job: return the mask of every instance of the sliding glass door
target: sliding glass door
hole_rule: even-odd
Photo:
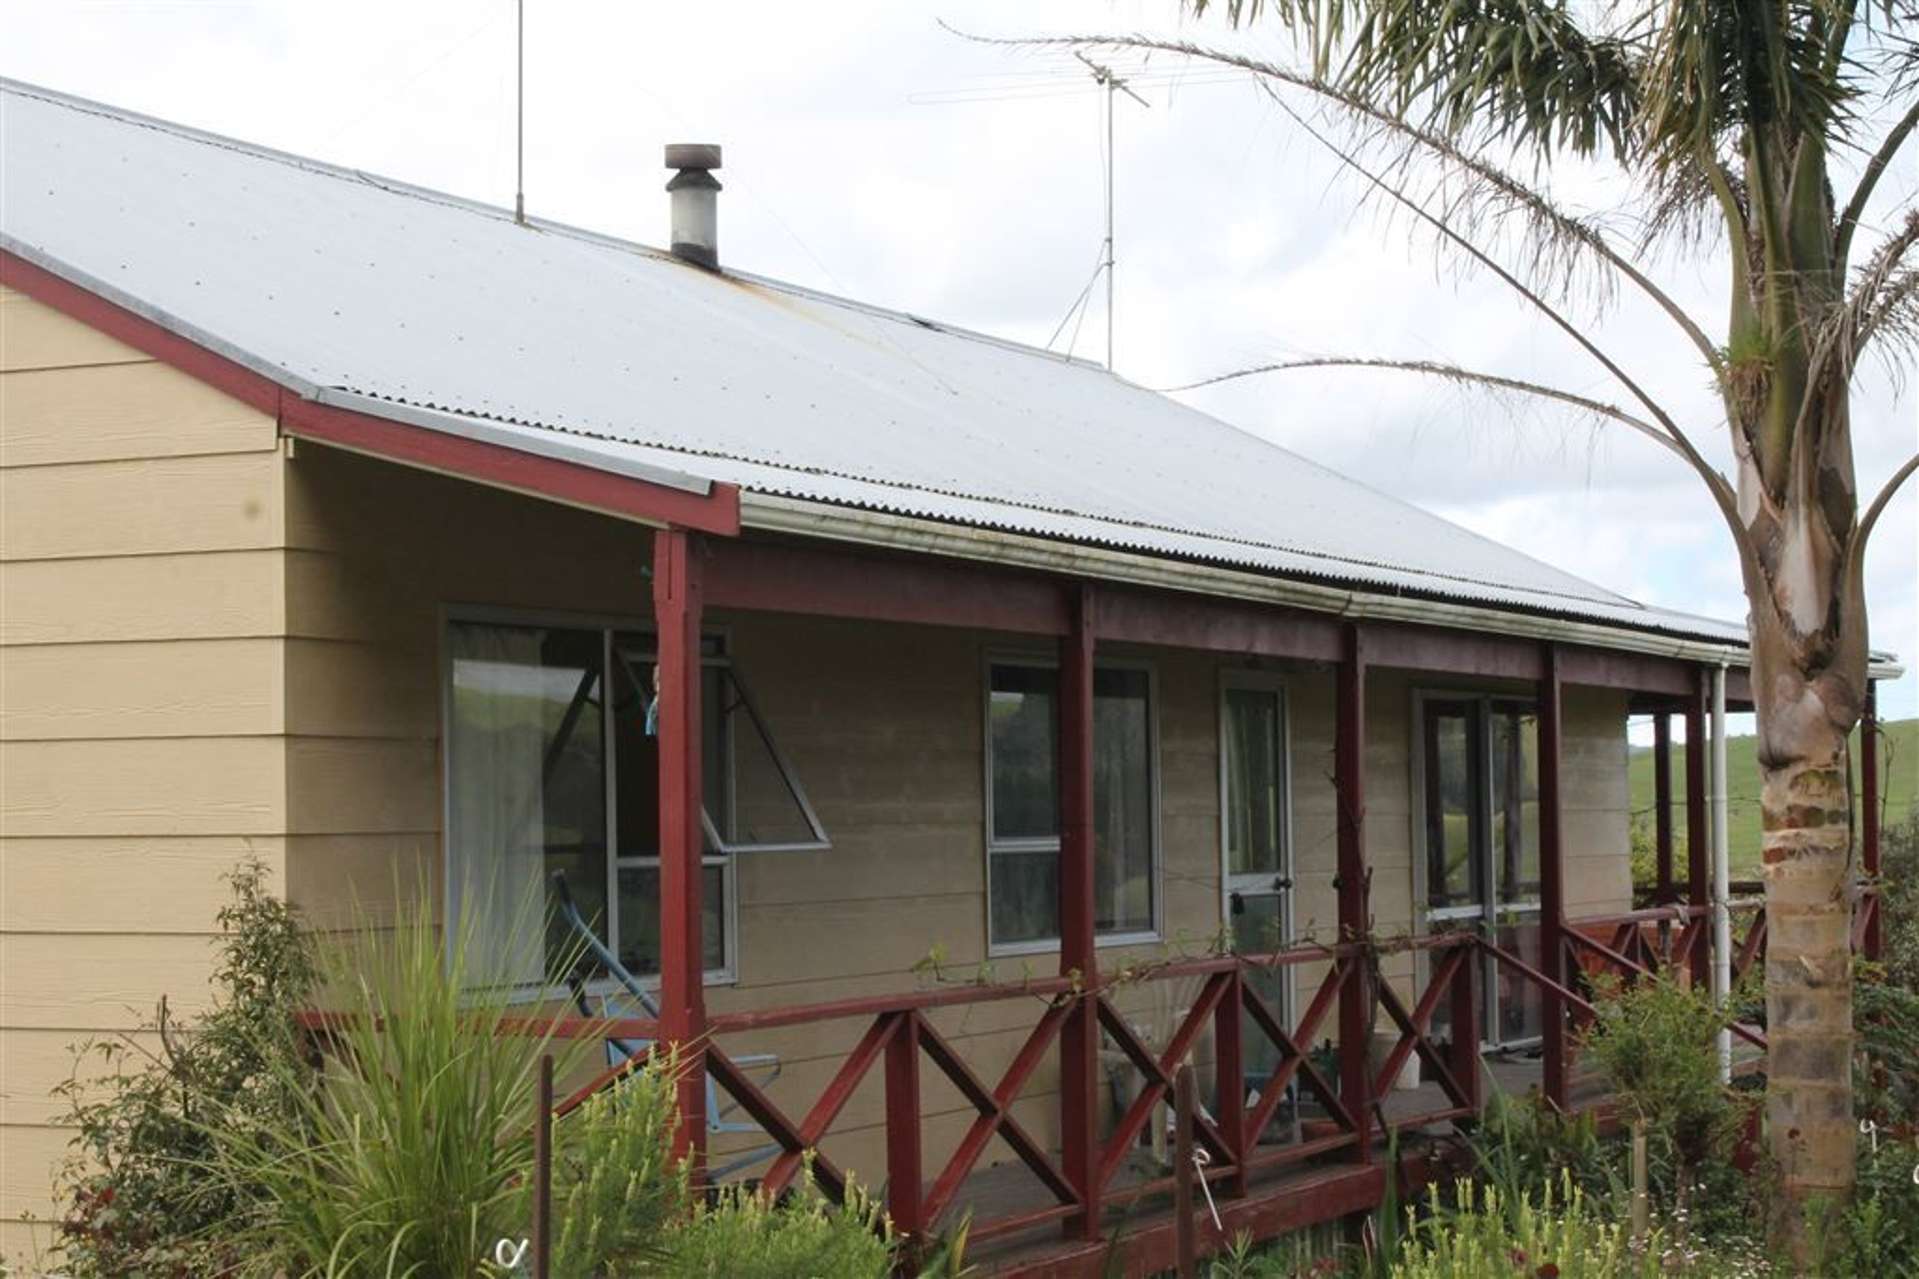
[[[1420,704],[1423,779],[1425,914],[1428,931],[1471,928],[1534,965],[1539,961],[1539,858],[1537,729],[1533,707],[1520,701],[1491,697],[1427,697]],[[1538,992],[1488,957],[1484,960],[1481,1038],[1488,1046],[1514,1046],[1536,1040],[1541,1032]],[[1434,1025],[1450,1034],[1444,1003]]]
[[[1234,951],[1253,956],[1283,949],[1291,942],[1293,885],[1290,842],[1286,720],[1283,690],[1275,681],[1255,675],[1234,673],[1222,687],[1221,726],[1223,876],[1227,925]],[[1286,1025],[1291,1025],[1290,967],[1253,965],[1245,977]],[[1247,1076],[1263,1079],[1279,1065],[1278,1052],[1266,1035],[1250,1027],[1243,1036]]]

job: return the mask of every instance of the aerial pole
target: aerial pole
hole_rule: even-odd
[[[524,166],[524,0],[516,0],[516,170],[515,223],[525,225]]]
[[[1101,267],[1105,276],[1106,302],[1106,366],[1110,371],[1114,366],[1115,245],[1114,228],[1114,173],[1116,165],[1116,153],[1114,145],[1114,94],[1123,92],[1144,107],[1150,105],[1109,67],[1093,62],[1075,49],[1074,56],[1090,69],[1096,82],[1105,89],[1104,115],[1105,141],[1104,237]]]

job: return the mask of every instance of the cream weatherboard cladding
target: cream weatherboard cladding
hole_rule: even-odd
[[[49,1216],[49,1172],[66,1150],[51,1089],[73,1071],[69,1045],[149,1019],[162,992],[185,1014],[203,1004],[223,875],[247,856],[258,856],[279,880],[288,828],[283,634],[283,468],[273,420],[16,292],[0,293],[0,737],[0,1256],[31,1255],[35,1240],[22,1218]]]

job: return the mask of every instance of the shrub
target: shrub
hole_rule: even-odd
[[[1820,1273],[1835,1279],[1870,1279],[1919,1273],[1919,1180],[1915,1180],[1915,1168],[1919,1168],[1919,1144],[1911,1140],[1872,1142],[1862,1137],[1853,1200],[1842,1208],[1813,1213],[1813,1251],[1820,1259]]]
[[[610,1090],[600,1091],[554,1126],[552,1218],[556,1226],[551,1259],[552,1273],[562,1279],[584,1279],[604,1273],[623,1273],[660,1261],[663,1233],[690,1209],[686,1166],[669,1156],[675,1121],[675,1061],[661,1057]],[[521,1210],[522,1219],[531,1220],[530,1200]]]
[[[57,1233],[66,1272],[79,1279],[122,1275],[173,1276],[213,1274],[225,1268],[221,1228],[257,1199],[255,1186],[211,1180],[204,1173],[214,1150],[208,1117],[223,1114],[245,1124],[278,1124],[298,1129],[301,1106],[283,1063],[299,1058],[293,1015],[313,991],[314,955],[292,909],[268,893],[265,868],[257,861],[242,864],[229,876],[230,898],[217,917],[221,930],[211,1009],[188,1027],[174,1025],[163,1001],[147,1037],[126,1036],[79,1045],[74,1078],[57,1090],[68,1105],[64,1121],[75,1129],[74,1155],[56,1178],[56,1198],[67,1205]],[[82,1078],[84,1058],[100,1058],[108,1068],[104,1077]]]
[[[1710,997],[1660,975],[1625,987],[1615,981],[1604,984],[1595,1000],[1595,1020],[1583,1038],[1583,1049],[1604,1073],[1624,1113],[1646,1124],[1652,1153],[1669,1161],[1682,1198],[1690,1172],[1729,1154],[1744,1121],[1746,1104],[1720,1082],[1717,1037],[1729,1023],[1727,1014],[1714,1007]]]
[[[355,941],[328,948],[321,960],[322,984],[341,1016],[328,1065],[318,1073],[296,1061],[273,1062],[279,1086],[299,1097],[298,1113],[255,1121],[231,1109],[212,1120],[215,1180],[227,1187],[253,1190],[248,1210],[226,1229],[244,1260],[242,1273],[301,1276],[445,1276],[482,1274],[498,1239],[526,1234],[524,1181],[531,1168],[533,1107],[539,1058],[553,1052],[561,1075],[579,1062],[588,1044],[514,1031],[503,1023],[518,1011],[503,1001],[475,999],[467,985],[471,932],[463,922],[445,939],[423,907],[412,907],[387,934],[362,926]],[[538,937],[538,929],[515,928],[510,935]]]
[[[1919,810],[1913,811],[1905,819],[1882,829],[1880,884],[1884,954],[1888,982],[1908,990],[1919,990]]]
[[[1396,1279],[1451,1279],[1503,1275],[1565,1279],[1636,1279],[1661,1274],[1657,1243],[1636,1253],[1623,1227],[1606,1221],[1568,1177],[1554,1189],[1550,1183],[1538,1194],[1510,1204],[1497,1187],[1462,1180],[1456,1185],[1454,1206],[1444,1206],[1437,1187],[1431,1189],[1431,1214],[1413,1222],[1392,1273]]]
[[[801,1177],[801,1188],[778,1206],[769,1205],[755,1190],[743,1187],[720,1188],[712,1204],[701,1209],[667,1238],[664,1272],[683,1279],[881,1279],[890,1272],[893,1250],[887,1225],[878,1206],[855,1185],[849,1185],[844,1206],[833,1205],[811,1184],[810,1169]]]

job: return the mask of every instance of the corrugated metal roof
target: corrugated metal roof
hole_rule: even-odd
[[[1255,569],[1271,573],[1579,617],[1631,628],[1743,641],[1744,627],[1651,610],[1093,366],[924,320],[753,277],[696,270],[659,251],[544,222],[520,227],[502,210],[182,128],[16,83],[2,81],[0,244],[317,398],[359,397],[434,413],[439,424],[674,482],[727,481],[751,490]]]

